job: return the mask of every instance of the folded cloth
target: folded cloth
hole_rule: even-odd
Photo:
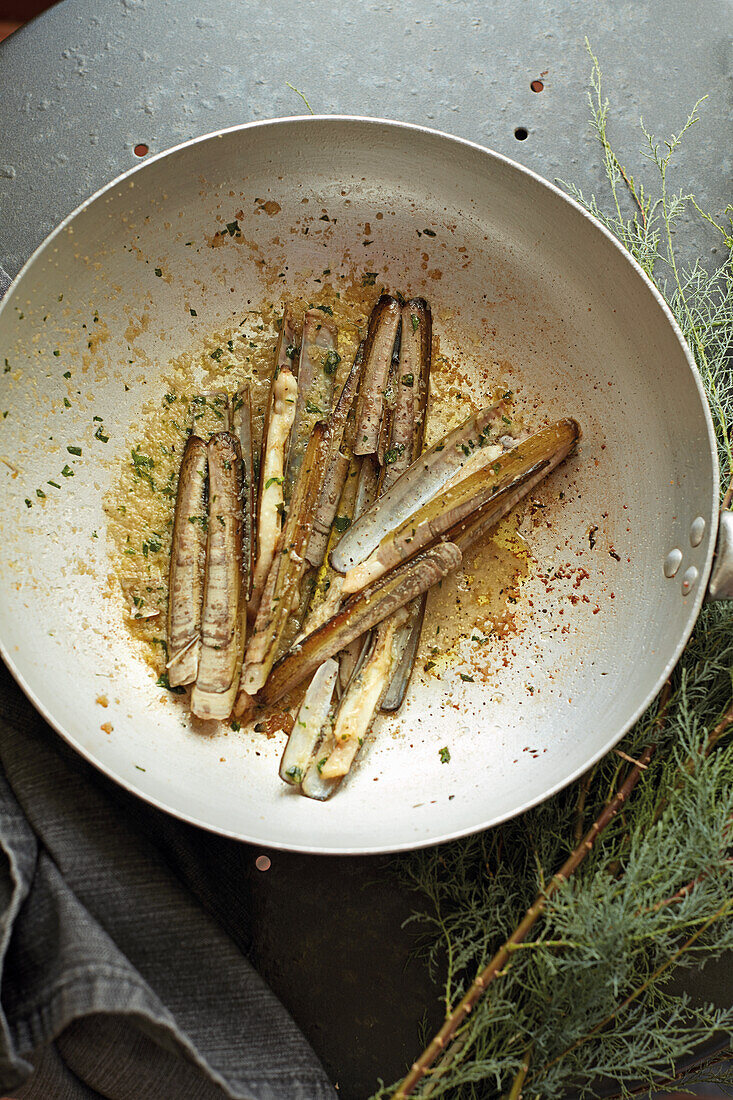
[[[251,849],[178,822],[122,791],[72,751],[43,721],[0,664],[0,1090],[28,1100],[179,1100],[325,1100],[336,1095],[305,1038],[245,957],[249,936],[240,870]]]

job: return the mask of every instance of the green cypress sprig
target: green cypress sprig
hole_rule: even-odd
[[[656,703],[621,743],[581,781],[525,815],[487,833],[400,858],[397,873],[418,898],[415,916],[432,974],[444,976],[445,1015],[448,1020],[492,957],[514,935],[508,954],[429,1068],[402,1095],[478,1100],[500,1097],[596,1096],[605,1079],[623,1097],[650,1090],[664,1080],[729,1080],[719,1067],[699,1067],[680,1078],[675,1064],[717,1033],[733,1030],[733,1008],[695,1004],[669,980],[733,949],[733,863],[729,854],[733,825],[733,682],[733,614],[728,604],[705,607],[671,682],[663,722]],[[609,103],[603,94],[600,66],[589,48],[592,64],[590,101],[592,125],[601,148],[611,198],[609,210],[571,185],[565,188],[619,238],[666,297],[698,364],[715,422],[724,486],[732,476],[733,372],[729,357],[733,339],[732,207],[724,212],[725,224],[701,209],[691,193],[670,190],[669,168],[681,140],[698,118],[698,102],[678,135],[659,143],[643,125],[644,154],[654,170],[654,186],[641,185],[621,163],[608,138]],[[680,264],[674,234],[695,211],[719,235],[726,261],[715,270]],[[552,879],[636,767],[630,760],[645,764],[615,815],[564,884]],[[545,899],[524,938],[515,939],[520,919],[539,897]],[[397,1086],[380,1087],[374,1098],[400,1095]]]

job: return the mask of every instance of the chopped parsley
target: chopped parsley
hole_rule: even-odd
[[[159,551],[162,544],[157,539],[157,537],[152,537],[142,542],[142,548],[143,556],[147,557],[149,553],[153,553]]]
[[[264,488],[266,490],[274,484],[282,485],[284,481],[284,475],[279,477],[271,477],[266,480]]]
[[[97,439],[104,443],[109,442],[109,436],[105,434],[104,435],[103,426],[100,424],[94,434]]]
[[[414,383],[414,374],[410,373],[402,376],[401,380],[402,384],[408,387],[413,387]]]
[[[158,267],[157,266],[154,270],[155,275],[158,277],[162,277],[162,269]]]
[[[60,355],[60,351],[59,349],[55,349],[53,352],[53,354],[55,357],[59,357]]]
[[[77,446],[73,446],[69,445],[67,448],[67,452],[75,456],[80,457],[82,456],[82,449]]]
[[[41,499],[45,499],[46,495],[44,491],[37,487],[36,492],[36,496]]]
[[[293,344],[289,344],[286,348],[286,356],[291,359],[294,359],[298,354],[300,350],[300,346]]]
[[[448,747],[444,745],[439,751],[440,763],[449,763],[451,759],[450,751]]]
[[[29,498],[25,498],[25,503],[28,509],[32,507],[32,502]]]
[[[333,316],[333,311],[332,307],[328,306],[319,305],[315,307],[328,315]]]
[[[66,371],[63,375],[64,378],[69,379],[71,378],[71,373],[70,371]]]
[[[297,765],[293,765],[292,767],[286,770],[286,775],[297,783],[301,782],[303,778],[303,772],[301,768]]]
[[[377,273],[373,272],[365,272],[362,279],[362,286],[374,286],[376,281]]]
[[[348,529],[351,524],[351,519],[346,516],[336,516],[333,522],[333,525],[337,532],[342,533]]]
[[[241,729],[241,725],[236,719],[232,719],[229,724],[231,729],[235,732],[239,732]]]
[[[241,231],[237,218],[231,222],[226,224],[226,229],[231,237],[233,237],[237,234],[241,235]]]
[[[220,346],[210,353],[211,358],[218,362],[223,354],[223,350]]]
[[[62,476],[66,477],[70,477],[74,476],[74,470],[67,465],[65,465],[61,472]]]
[[[62,488],[61,487],[58,483],[52,480],[48,480],[47,484],[58,489]]]
[[[435,237],[437,233],[433,230],[427,228],[423,230],[424,235],[426,235],[430,237]]]
[[[418,316],[414,314],[411,314],[411,320],[413,332],[416,332],[420,324],[420,320]]]
[[[385,453],[385,462],[387,465],[392,464],[404,453],[405,445],[401,443],[399,443],[388,449]]]
[[[133,448],[131,451],[134,472],[136,476],[148,482],[153,490],[155,490],[155,485],[149,470],[154,467],[155,463],[150,457],[140,452],[138,448]]]
[[[171,686],[169,680],[167,669],[161,673],[156,683],[160,687],[165,689],[175,694],[184,694],[186,689],[182,686]]]
[[[325,357],[323,363],[323,369],[326,374],[330,376],[335,374],[338,366],[341,361],[341,356],[334,350],[330,348]]]
[[[314,403],[309,399],[307,399],[305,405],[306,411],[313,414],[321,415],[321,416],[325,415],[322,409]]]
[[[197,312],[195,309],[191,308],[189,310],[190,316],[195,317],[197,317]]]
[[[459,673],[460,677],[462,681],[474,683],[474,677],[468,674],[464,673]]]

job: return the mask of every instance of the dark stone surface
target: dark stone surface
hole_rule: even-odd
[[[709,92],[700,123],[687,137],[671,185],[695,188],[700,204],[718,212],[729,201],[733,128],[730,34],[733,15],[728,0],[708,0],[703,7],[680,0],[607,0],[585,5],[573,0],[428,0],[363,0],[350,5],[330,0],[198,0],[66,0],[0,45],[0,261],[13,275],[58,221],[114,176],[137,162],[133,146],[144,141],[153,153],[220,127],[262,118],[303,113],[303,103],[287,83],[302,90],[316,112],[377,115],[427,125],[481,142],[548,177],[576,182],[587,194],[603,189],[599,153],[587,128],[589,60],[583,42],[587,34],[600,61],[613,107],[611,134],[626,164],[641,172],[639,116],[660,136],[679,130],[696,98]],[[401,929],[412,901],[387,872],[384,859],[330,859],[271,852],[272,868],[260,873],[252,849],[243,889],[251,905],[253,961],[300,1024],[347,1100],[365,1100],[380,1076],[394,1080],[418,1051],[418,1027],[427,1012],[431,1027],[440,1019],[439,993],[420,962],[410,961],[414,932]],[[686,237],[685,255],[715,259],[713,235],[700,228]],[[532,92],[530,81],[543,79],[543,91]],[[525,141],[514,136],[521,126],[528,132]]]

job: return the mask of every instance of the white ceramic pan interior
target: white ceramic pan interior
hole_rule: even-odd
[[[61,226],[27,264],[0,311],[0,390],[0,507],[2,516],[0,636],[4,658],[39,710],[76,749],[119,783],[166,810],[221,833],[275,847],[337,853],[406,849],[479,830],[518,813],[574,779],[614,744],[645,707],[677,658],[698,613],[711,560],[716,521],[717,472],[710,419],[697,375],[663,301],[617,244],[561,192],[504,158],[443,135],[389,122],[315,117],[246,126],[190,143],[150,161],[103,191]],[[486,673],[471,680],[471,640],[457,646],[437,675],[418,672],[400,713],[382,719],[338,795],[324,805],[299,797],[276,776],[283,738],[221,729],[207,737],[191,729],[179,701],[158,689],[120,624],[121,602],[107,595],[109,570],[101,499],[131,443],[130,428],[145,401],[164,394],[160,371],[173,356],[199,345],[206,332],[231,324],[246,303],[270,296],[261,261],[314,291],[321,271],[374,270],[387,285],[430,298],[442,349],[463,359],[462,384],[478,396],[493,385],[509,385],[531,423],[572,414],[584,428],[580,452],[543,488],[522,527],[534,557],[514,610],[516,631],[486,648]],[[206,239],[239,211],[244,240],[210,248]],[[70,443],[83,445],[72,477],[58,479]],[[75,401],[67,409],[62,365],[74,364]],[[111,439],[104,447],[95,440],[93,415],[102,416]],[[683,559],[674,577],[665,577],[664,561],[675,548]],[[63,485],[41,501],[34,492],[51,478]],[[90,327],[105,336],[88,349]],[[453,615],[449,598],[440,593],[444,615]]]

